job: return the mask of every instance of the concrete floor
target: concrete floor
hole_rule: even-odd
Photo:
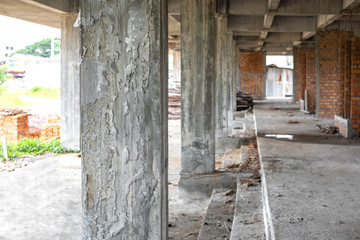
[[[325,123],[334,125],[332,119],[317,119],[313,116],[299,112],[296,106],[285,103],[280,104],[272,103],[257,103],[255,109],[258,143],[264,174],[262,183],[265,191],[265,200],[269,225],[268,233],[277,239],[338,239],[360,239],[360,176],[360,140],[348,140],[336,135],[328,135],[317,130],[316,125]]]
[[[81,239],[81,202],[80,197],[81,183],[80,158],[76,157],[77,154],[63,154],[65,155],[55,156],[36,161],[28,166],[23,168],[18,168],[14,171],[8,172],[6,171],[0,172],[0,240],[27,240],[32,239],[43,240],[54,239],[58,240],[62,239],[73,240]]]
[[[359,140],[347,140],[340,137],[319,132],[316,128],[316,124],[333,122],[330,120],[321,120],[300,112],[295,105],[271,103],[257,103],[255,110],[259,149],[265,175],[263,182],[268,198],[268,213],[271,224],[269,233],[273,233],[276,239],[360,239],[360,176],[360,149]],[[10,172],[0,172],[0,240],[18,239],[81,239],[80,166],[80,159],[73,155],[62,155],[37,161],[29,166]],[[197,202],[187,205],[177,199],[177,185],[180,167],[180,120],[170,120],[169,125],[169,218],[171,226],[169,227],[170,239],[196,239],[202,216],[206,208],[206,203]],[[275,138],[274,134],[292,135]],[[181,206],[187,206],[185,213]],[[189,225],[182,228],[182,224]]]

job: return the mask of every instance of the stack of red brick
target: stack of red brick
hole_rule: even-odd
[[[28,131],[28,114],[22,110],[14,109],[1,108],[0,111],[0,135],[2,136],[6,136],[9,142],[13,142],[25,137],[27,137]]]
[[[42,125],[41,130],[41,137],[39,137],[43,140],[47,140],[56,137],[60,136],[60,117],[57,115],[49,115],[48,118],[48,122]]]

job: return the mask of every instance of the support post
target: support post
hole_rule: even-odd
[[[199,1],[187,0],[181,0],[181,15],[182,19],[181,30],[181,63],[182,69],[181,73],[182,83],[182,101],[181,105],[182,109],[182,148],[181,175],[201,173],[206,173],[214,171],[215,165],[215,75],[214,69],[215,45],[215,28],[214,24],[215,8],[215,0],[203,0]]]
[[[77,17],[77,14],[63,14],[61,17],[61,129],[60,127],[61,143],[63,147],[75,149],[80,149],[80,74],[79,70],[80,60],[80,28],[76,28],[73,26]]]
[[[163,0],[142,1],[122,0],[107,1],[89,0],[82,0],[81,9],[82,29],[81,42],[82,56],[81,69],[81,128],[82,160],[83,239],[167,239],[167,80],[168,76],[167,41],[167,1]]]

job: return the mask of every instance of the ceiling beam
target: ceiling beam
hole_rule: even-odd
[[[343,8],[341,12],[338,14],[333,14],[319,15],[317,19],[317,25],[316,29],[323,29],[325,28],[335,21],[340,19],[343,15],[344,10],[350,10],[360,5],[360,0],[343,0],[342,4]],[[308,31],[304,32],[302,36],[304,40],[305,40],[315,35],[316,31],[317,30],[313,31]]]
[[[279,0],[273,1],[271,0],[267,5],[265,0],[230,0],[229,5],[229,14],[234,15],[251,15],[258,16],[263,15],[267,13],[276,11],[276,15],[281,16],[316,16],[320,14],[339,14],[343,8],[343,4],[342,0],[284,0],[280,2]],[[346,0],[349,1],[355,1],[353,0]],[[266,6],[272,6],[270,8]]]
[[[248,16],[228,16],[228,30],[233,31],[252,31],[252,32],[256,31],[261,32],[261,31],[276,32],[309,32],[316,31],[316,17],[291,17],[275,16],[271,29],[266,29],[264,30],[263,25],[263,21],[264,17]]]

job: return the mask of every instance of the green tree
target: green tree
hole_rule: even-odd
[[[48,38],[43,40],[27,46],[23,49],[19,50],[11,55],[12,56],[17,53],[21,54],[44,57],[50,57],[51,53],[51,40],[52,39]],[[54,41],[54,55],[59,55],[60,53],[61,40],[59,38],[55,38]]]
[[[0,67],[0,87],[5,83],[6,79],[6,73],[5,75],[6,70],[5,67],[1,66]]]

